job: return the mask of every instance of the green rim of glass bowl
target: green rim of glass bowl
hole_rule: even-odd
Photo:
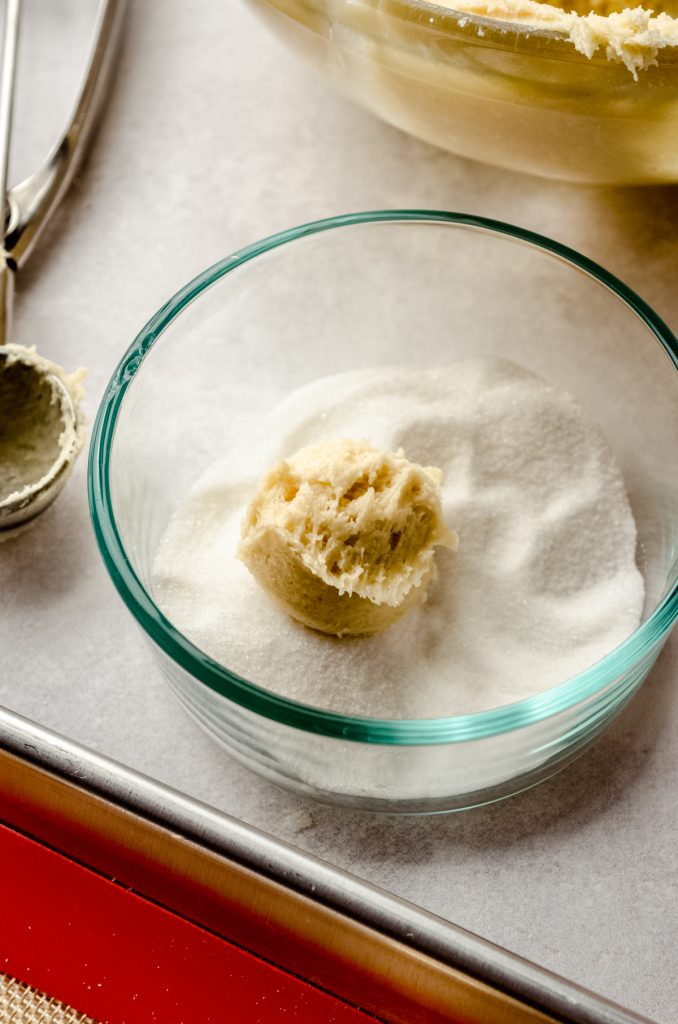
[[[237,704],[277,722],[317,734],[350,740],[390,745],[421,745],[468,741],[503,733],[538,722],[606,690],[654,650],[678,616],[678,583],[674,586],[650,617],[623,643],[594,666],[545,692],[497,709],[462,716],[416,720],[389,720],[354,717],[326,711],[280,697],[236,675],[204,654],[171,625],[149,596],[127,558],[113,514],[109,476],[111,445],[126,390],[153,345],[182,310],[222,277],[256,257],[301,238],[334,229],[369,223],[410,222],[448,224],[498,234],[536,247],[574,266],[610,290],[647,325],[678,370],[678,340],[655,312],[628,287],[603,268],[577,252],[550,239],[506,223],[466,214],[421,210],[386,210],[343,215],[313,222],[270,236],[220,261],[192,280],[156,313],[133,342],[116,369],[98,411],[90,447],[88,485],[91,514],[96,538],[109,574],[127,606],[141,627],[166,655],[197,680]]]

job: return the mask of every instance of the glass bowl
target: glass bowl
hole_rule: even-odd
[[[608,60],[602,48],[591,59],[578,52],[564,33],[480,17],[419,0],[248,0],[254,9],[284,42],[328,76],[346,95],[392,124],[432,144],[467,157],[519,171],[578,182],[630,184],[678,182],[678,45],[659,50],[656,65],[639,72],[637,81],[624,64]]]
[[[235,757],[274,781],[326,800],[377,810],[418,813],[466,808],[510,795],[553,774],[577,756],[626,704],[650,669],[678,612],[676,548],[678,540],[678,342],[660,318],[624,284],[584,257],[540,235],[479,217],[432,211],[387,211],[336,217],[277,234],[222,260],[188,284],[149,321],[120,361],[100,406],[93,433],[89,464],[90,507],[97,540],[111,578],[152,647],[172,690],[193,717]],[[613,652],[580,674],[518,703],[453,718],[394,720],[351,717],[284,699],[212,660],[172,626],[153,601],[151,579],[152,558],[177,501],[211,463],[252,432],[264,414],[290,391],[312,380],[341,371],[385,365],[436,366],[473,355],[498,355],[518,362],[574,394],[604,430],[620,464],[638,528],[638,562],[647,586],[642,626]]]

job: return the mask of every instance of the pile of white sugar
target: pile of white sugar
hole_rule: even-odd
[[[428,371],[374,368],[320,379],[290,394],[242,445],[208,470],[179,503],[159,546],[153,571],[153,598],[175,626],[210,656],[248,680],[288,698],[343,713],[384,718],[434,717],[474,712],[517,701],[562,682],[606,655],[639,625],[644,597],[643,579],[636,565],[636,530],[620,471],[602,433],[573,399],[530,372],[504,360],[479,358]],[[241,519],[262,474],[276,461],[311,443],[339,438],[363,439],[390,452],[402,447],[409,460],[443,469],[443,509],[446,521],[459,534],[459,552],[437,552],[438,576],[428,588],[428,600],[383,634],[372,638],[334,639],[299,626],[275,605],[236,557]]]

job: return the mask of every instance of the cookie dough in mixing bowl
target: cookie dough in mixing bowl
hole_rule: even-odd
[[[625,0],[562,0],[557,4],[523,0],[347,0],[249,0],[285,43],[320,69],[351,98],[401,129],[447,150],[493,164],[550,177],[590,183],[645,183],[678,181],[678,4],[670,0],[625,9]]]

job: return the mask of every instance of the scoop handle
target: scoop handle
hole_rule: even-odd
[[[21,10],[21,0],[7,0],[5,11],[2,51],[2,63],[0,71],[0,202],[2,211],[3,239],[10,217],[10,212],[7,197],[7,184],[11,137],[15,80],[16,80],[16,60]],[[0,264],[0,345],[5,342],[10,318],[13,293],[13,266],[11,258],[3,246]]]
[[[86,72],[70,122],[62,136],[53,147],[41,167],[9,192],[10,217],[6,230],[4,247],[16,267],[21,267],[28,257],[40,233],[68,187],[85,151],[94,129],[102,104],[126,5],[126,0],[101,0],[98,11]]]
[[[4,224],[7,224],[8,212],[6,195],[13,111],[14,92],[16,76],[16,60],[21,10],[21,0],[7,0],[5,11],[1,68],[0,73],[0,197],[2,197]]]

